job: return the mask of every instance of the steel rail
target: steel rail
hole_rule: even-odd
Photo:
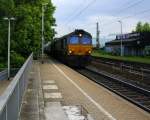
[[[84,68],[86,69],[78,70],[77,70],[78,72],[92,80],[97,83],[108,89],[113,92],[120,96],[136,105],[144,110],[148,112],[150,112],[150,91],[147,90],[139,87],[130,83],[128,83],[126,82],[111,76],[107,75],[102,72],[98,71],[95,71],[90,69]]]

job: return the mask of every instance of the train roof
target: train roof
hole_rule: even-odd
[[[82,29],[76,29],[76,30],[70,33],[63,36],[59,38],[55,38],[55,40],[62,39],[75,34],[85,34],[90,36],[91,37],[93,36],[88,32]]]

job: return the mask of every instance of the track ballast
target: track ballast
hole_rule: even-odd
[[[106,73],[99,71],[95,71],[91,69],[87,68],[83,69],[77,69],[78,72],[94,81],[95,82],[103,86],[113,92],[124,98],[129,101],[133,103],[144,110],[148,112],[150,112],[150,91],[147,90],[139,87],[130,83],[123,81],[119,79],[115,78],[112,76],[106,74]]]

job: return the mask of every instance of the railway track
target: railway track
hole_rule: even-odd
[[[150,83],[149,78],[150,80],[150,70],[147,65],[147,68],[143,66],[136,66],[136,64],[132,64],[134,65],[127,63],[127,64],[123,62],[103,60],[96,58],[93,57],[93,59],[91,65],[97,67],[98,69],[102,69],[113,74],[115,74],[126,78],[141,84],[142,86],[142,84],[147,87],[149,88]]]
[[[111,76],[105,73],[104,72],[91,70],[90,68],[87,68],[83,69],[79,69],[75,70],[77,71],[83,75],[89,78],[95,82],[103,86],[113,92],[124,98],[129,101],[141,108],[150,113],[150,91],[147,90],[132,84],[121,80],[116,78],[113,76]]]
[[[92,60],[95,61],[96,61],[108,64],[110,65],[111,64],[115,64],[113,65],[119,66],[123,65],[128,68],[129,67],[130,68],[131,66],[133,70],[134,68],[135,72],[137,70],[138,72],[139,68],[143,68],[145,70],[150,70],[150,64],[144,63],[134,62],[122,60],[113,59],[109,58],[98,57],[92,56]]]
[[[105,64],[111,66],[115,68],[117,68],[121,70],[129,70],[127,71],[134,74],[138,74],[140,75],[144,73],[144,74],[149,75],[150,73],[150,64],[138,63],[134,62],[130,62],[118,60],[108,59],[106,58],[92,57],[92,60],[97,63],[100,63]]]

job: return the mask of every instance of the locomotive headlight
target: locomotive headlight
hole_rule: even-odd
[[[72,52],[70,49],[69,53],[71,54]]]
[[[80,32],[79,37],[82,37],[82,34]]]
[[[91,51],[89,49],[88,53],[91,54]]]

